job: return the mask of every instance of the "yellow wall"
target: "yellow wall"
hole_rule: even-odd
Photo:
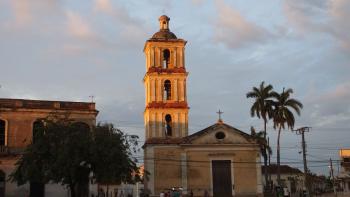
[[[6,146],[13,148],[23,148],[27,146],[27,145],[31,143],[32,137],[33,124],[37,119],[47,118],[50,114],[55,113],[68,114],[70,119],[86,123],[89,125],[94,125],[96,118],[96,112],[92,111],[91,112],[87,111],[65,110],[56,111],[54,110],[32,109],[15,109],[13,110],[3,110],[0,114],[0,119],[5,120],[7,126],[6,131],[5,138],[7,139]]]
[[[188,191],[192,190],[196,196],[201,196],[207,189],[211,194],[212,190],[212,173],[211,164],[212,160],[231,160],[232,183],[235,187],[234,192],[236,196],[262,195],[258,193],[258,185],[261,184],[261,177],[259,177],[260,164],[256,165],[257,157],[260,162],[259,149],[253,147],[239,148],[235,148],[232,146],[217,146],[213,145],[189,146],[174,146],[154,145],[154,194],[157,195],[162,191],[174,187],[182,187]],[[187,155],[186,156],[185,168],[183,165],[181,154]],[[183,170],[187,171],[185,177],[183,177]],[[148,166],[145,164],[146,171]]]
[[[350,157],[350,149],[342,149],[339,151],[340,157]]]

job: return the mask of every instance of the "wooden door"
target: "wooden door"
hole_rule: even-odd
[[[212,163],[212,172],[213,192],[213,196],[216,197],[232,197],[232,190],[231,169],[231,161],[229,160],[213,160]]]

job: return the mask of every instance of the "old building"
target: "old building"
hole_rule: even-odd
[[[195,196],[203,196],[206,192],[211,196],[221,197],[234,196],[262,196],[262,190],[259,146],[253,137],[223,122],[221,118],[214,124],[198,132],[188,135],[188,111],[186,80],[188,75],[185,65],[185,49],[186,41],[178,38],[169,29],[169,18],[163,15],[159,18],[160,30],[145,42],[144,52],[146,57],[146,73],[144,79],[146,102],[144,114],[145,130],[144,163],[148,176],[145,180],[145,188],[154,196],[159,196],[160,192],[172,189],[179,189],[185,194],[193,192]]]
[[[30,100],[14,99],[0,99],[0,176],[0,197],[4,196],[9,197],[28,196],[29,192],[30,184],[19,187],[14,183],[7,181],[9,175],[15,168],[15,164],[21,154],[28,144],[32,143],[35,129],[39,119],[47,118],[49,116],[68,116],[68,118],[80,123],[82,123],[90,126],[95,124],[97,113],[94,103],[73,102],[53,101]],[[46,196],[65,196],[68,192],[62,187],[58,185],[47,185],[45,191]]]
[[[294,195],[299,194],[298,192],[302,191],[304,187],[304,177],[303,172],[301,172],[298,168],[294,168],[288,165],[280,165],[281,184],[283,187],[287,187],[289,192],[294,196]],[[270,164],[272,165],[268,166],[268,171],[271,177],[271,181],[273,186],[279,185],[277,183],[277,165],[275,164]],[[262,172],[264,172],[264,166],[262,166]],[[264,185],[265,184],[265,180],[263,180]]]
[[[341,149],[339,152],[339,154],[341,162],[341,170],[337,178],[340,181],[341,187],[342,188],[344,192],[350,193],[350,149]]]

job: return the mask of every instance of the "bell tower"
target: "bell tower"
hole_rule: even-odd
[[[169,26],[170,18],[164,15],[159,18],[160,30],[153,35],[150,39],[146,41],[144,48],[144,52],[146,59],[146,73],[143,80],[145,89],[145,109],[144,113],[145,133],[146,140],[153,138],[180,138],[188,135],[188,114],[189,108],[187,103],[186,86],[186,79],[188,75],[185,68],[185,53],[184,55],[186,41],[182,39],[178,39],[175,34],[170,31]]]

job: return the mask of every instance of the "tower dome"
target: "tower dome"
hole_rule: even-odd
[[[169,24],[170,18],[168,16],[164,15],[163,15],[159,17],[159,20],[160,30],[153,35],[152,38],[153,39],[161,40],[166,39],[164,40],[173,39],[177,39],[176,35],[169,30]]]

